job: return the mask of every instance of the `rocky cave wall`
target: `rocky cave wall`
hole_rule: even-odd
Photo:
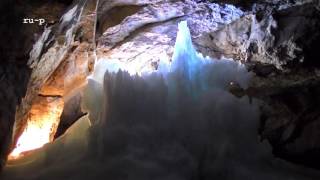
[[[0,64],[0,100],[2,104],[0,107],[0,169],[4,166],[6,157],[9,152],[13,131],[13,126],[15,119],[16,106],[19,105],[27,90],[27,86],[32,70],[27,64],[29,57],[29,53],[31,50],[33,45],[42,33],[44,29],[43,26],[31,25],[26,25],[22,23],[23,18],[33,18],[46,17],[49,24],[56,23],[64,12],[65,8],[69,6],[71,2],[69,1],[51,1],[47,2],[43,1],[25,1],[17,0],[13,1],[9,0],[0,1],[0,11],[1,15],[0,22],[1,25],[0,32],[2,36],[0,43],[0,53],[1,57]]]
[[[319,129],[320,115],[319,104],[320,100],[319,61],[316,45],[319,44],[319,1],[305,0],[283,1],[273,0],[255,1],[227,0],[223,1],[155,0],[122,0],[108,1],[100,0],[98,8],[95,0],[80,1],[42,3],[35,1],[26,2],[22,1],[3,1],[4,5],[0,7],[12,7],[9,12],[5,11],[2,21],[10,28],[1,28],[2,34],[9,34],[1,41],[0,98],[4,104],[0,106],[0,151],[1,167],[5,162],[5,158],[11,148],[10,143],[14,142],[26,124],[26,117],[38,97],[63,99],[65,105],[56,137],[60,135],[75,121],[84,114],[80,106],[81,97],[78,90],[86,81],[86,77],[91,73],[95,59],[119,60],[141,71],[156,69],[159,55],[171,59],[178,21],[187,20],[195,46],[202,54],[214,57],[229,57],[242,62],[256,74],[249,88],[245,90],[234,87],[230,87],[234,94],[240,96],[245,94],[263,100],[260,133],[262,139],[267,139],[273,146],[275,155],[296,162],[319,168],[319,163],[314,163],[313,158],[319,156]],[[35,26],[24,26],[20,22],[25,15],[46,16],[49,23],[46,28]],[[223,3],[231,3],[242,9],[241,11]],[[15,121],[15,130],[12,129]],[[14,7],[11,3],[17,3]],[[15,134],[12,140],[13,130]]]

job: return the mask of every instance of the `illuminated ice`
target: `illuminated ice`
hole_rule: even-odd
[[[82,118],[63,136],[53,143],[46,146],[17,165],[7,167],[4,172],[3,180],[70,179],[84,180],[89,179],[117,179],[140,180],[161,179],[165,180],[206,179],[244,180],[251,179],[267,180],[274,179],[292,180],[319,179],[319,173],[301,168],[277,159],[272,156],[270,146],[266,143],[259,142],[257,135],[257,129],[259,122],[259,113],[256,100],[250,102],[248,97],[238,98],[232,95],[227,89],[230,82],[237,82],[245,89],[251,76],[244,66],[231,60],[222,59],[218,60],[203,57],[197,53],[193,46],[187,22],[181,22],[171,63],[164,60],[160,62],[158,71],[141,74],[127,72],[129,68],[116,61],[102,61],[97,63],[94,74],[88,79],[88,85],[84,91],[85,101],[84,105],[89,111],[89,115]]]

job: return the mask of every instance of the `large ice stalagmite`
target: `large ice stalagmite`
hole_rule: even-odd
[[[257,132],[259,111],[256,100],[250,103],[248,97],[237,98],[228,92],[228,86],[230,82],[236,82],[245,88],[250,78],[250,73],[239,63],[226,59],[216,60],[202,57],[193,47],[189,30],[186,22],[180,22],[174,54],[171,62],[161,61],[158,71],[148,73],[134,72],[129,68],[118,62],[100,60],[96,66],[94,74],[89,78],[87,87],[84,91],[85,100],[84,105],[89,111],[89,115],[82,118],[61,138],[39,150],[25,159],[22,164],[8,166],[5,170],[3,179],[23,179],[27,180],[40,179],[96,179],[129,180],[172,179],[176,180],[195,179],[224,179],[229,180],[240,179],[257,179],[261,180],[280,179],[300,180],[305,179],[316,179],[320,176],[315,172],[295,166],[273,158],[268,145],[258,141]]]

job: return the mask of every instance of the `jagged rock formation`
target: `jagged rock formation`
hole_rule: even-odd
[[[67,56],[71,51],[74,35],[73,31],[78,23],[81,15],[84,3],[80,3],[73,8],[67,11],[62,17],[58,26],[54,26],[45,28],[43,33],[36,43],[34,44],[33,48],[30,53],[30,57],[27,63],[29,67],[33,69],[31,73],[27,88],[26,94],[19,105],[16,110],[15,124],[14,128],[13,141],[15,143],[20,135],[27,124],[28,119],[30,111],[38,95],[52,97],[61,96],[60,94],[56,94],[53,92],[45,92],[48,94],[40,94],[40,91],[44,84],[57,68],[61,63]],[[77,12],[77,8],[80,9]]]
[[[246,62],[259,62],[267,64],[272,64],[279,69],[305,62],[304,55],[304,50],[308,49],[312,41],[319,36],[319,32],[317,30],[319,27],[319,14],[313,3],[307,3],[307,4],[279,10],[274,10],[270,12],[262,11],[266,14],[254,14],[250,13],[239,20],[219,30],[203,36],[203,37],[199,42],[202,46],[209,47],[207,54],[220,54]],[[310,32],[312,34],[313,38],[308,38]]]
[[[21,103],[21,98],[25,96],[29,79],[32,70],[26,65],[29,57],[29,53],[38,37],[42,34],[43,26],[31,25],[27,25],[22,23],[23,18],[29,17],[30,18],[37,18],[43,16],[47,17],[48,23],[52,23],[58,20],[63,13],[64,9],[70,4],[70,1],[41,2],[31,1],[23,1],[19,0],[15,1],[8,0],[0,1],[1,17],[0,22],[1,26],[0,31],[2,35],[0,46],[0,55],[1,59],[0,64],[0,100],[2,104],[0,108],[0,170],[4,166],[6,157],[9,152],[10,145],[12,140],[13,126],[15,119],[16,106]]]
[[[319,109],[319,64],[316,60],[319,55],[314,56],[319,39],[320,20],[318,1],[280,1],[276,0],[254,1],[229,0],[223,1],[155,0],[100,0],[98,7],[95,0],[79,0],[69,4],[68,8],[58,3],[60,8],[66,11],[59,21],[52,17],[53,25],[49,25],[42,30],[42,35],[37,35],[37,40],[31,51],[30,40],[23,53],[22,67],[14,65],[5,69],[0,67],[1,79],[0,100],[10,102],[6,107],[0,106],[0,159],[7,154],[13,131],[14,113],[15,119],[14,142],[27,123],[26,117],[38,96],[45,97],[57,97],[64,100],[65,107],[62,114],[60,127],[57,135],[61,134],[75,121],[84,114],[80,107],[81,97],[77,91],[86,81],[86,77],[91,73],[95,61],[100,59],[119,60],[142,72],[157,68],[160,58],[171,59],[178,21],[187,20],[195,46],[202,54],[214,57],[226,56],[245,63],[256,75],[250,87],[244,92],[263,101],[263,121],[260,131],[263,138],[267,138],[273,146],[275,154],[290,160],[300,157],[299,162],[318,167],[305,161],[304,153],[311,151],[316,153],[309,153],[307,158],[313,158],[318,156],[319,140],[317,132],[320,120]],[[242,10],[229,5],[223,3],[230,3],[240,6]],[[14,88],[17,82],[21,83],[22,88]],[[13,59],[20,58],[5,54]],[[31,52],[28,58],[25,52]],[[11,72],[15,77],[9,76]],[[24,97],[20,103],[20,97]]]

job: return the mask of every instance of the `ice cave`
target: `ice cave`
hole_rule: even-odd
[[[148,180],[152,179],[175,180],[210,180],[214,179],[229,180],[241,179],[282,180],[315,180],[320,178],[320,78],[320,66],[317,45],[320,41],[320,0],[264,0],[260,1],[224,0],[63,0],[51,1],[29,0],[5,0],[0,3],[1,15],[0,31],[3,36],[0,40],[0,101],[0,180],[38,180],[75,179]],[[25,18],[33,20],[26,23]]]

